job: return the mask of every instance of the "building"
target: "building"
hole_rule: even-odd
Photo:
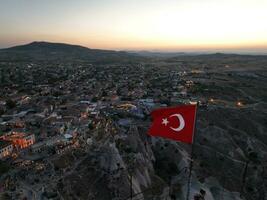
[[[12,154],[13,148],[13,144],[11,142],[7,141],[1,141],[0,139],[0,159],[2,159]]]
[[[14,131],[2,137],[2,140],[11,142],[15,148],[16,147],[18,149],[23,149],[28,147],[35,143],[35,135],[33,134],[27,134],[23,132],[14,132]]]

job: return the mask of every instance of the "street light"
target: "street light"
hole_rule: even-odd
[[[243,103],[240,101],[239,101],[235,104],[239,107],[243,106]]]

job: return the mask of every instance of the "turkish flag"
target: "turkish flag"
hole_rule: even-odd
[[[153,122],[149,130],[149,135],[153,136],[157,136],[166,138],[191,144],[193,143],[194,129],[195,125],[196,111],[197,106],[195,105],[181,105],[183,106],[175,107],[163,108],[152,111],[151,113],[153,120]]]

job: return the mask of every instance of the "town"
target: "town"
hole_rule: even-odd
[[[196,176],[194,182],[198,183],[200,192],[211,192],[205,182],[211,184],[209,177],[217,177],[217,188],[224,191],[225,195],[238,197],[234,192],[255,195],[248,184],[243,192],[239,190],[240,177],[247,158],[252,165],[249,170],[256,166],[261,170],[259,160],[267,159],[266,154],[256,150],[252,143],[249,150],[236,136],[238,129],[243,133],[252,131],[244,121],[244,127],[238,127],[235,116],[239,113],[239,119],[246,119],[247,114],[253,109],[259,110],[259,128],[266,130],[264,119],[260,117],[265,111],[260,111],[260,106],[265,101],[261,99],[266,87],[262,82],[266,81],[266,71],[249,70],[245,72],[238,70],[235,63],[229,64],[213,63],[184,58],[173,61],[169,60],[151,59],[130,64],[119,63],[99,64],[82,61],[65,62],[53,61],[44,61],[20,62],[2,61],[0,71],[0,155],[1,163],[0,192],[3,199],[131,199],[149,199],[153,197],[174,197],[177,191],[183,190],[182,184],[187,172],[182,171],[187,165],[186,153],[189,149],[186,145],[150,138],[146,133],[150,125],[150,113],[153,109],[184,104],[198,104],[197,141],[197,150],[198,165],[195,170]],[[229,186],[225,185],[226,178],[231,178],[230,174],[221,176],[211,169],[217,164],[207,160],[218,159],[230,166],[235,162],[240,163],[231,169],[239,171],[229,182]],[[222,137],[231,132],[230,140],[231,144],[227,150],[221,147],[221,141],[211,143],[212,138]],[[169,157],[175,157],[174,161],[164,158],[160,151],[171,152]],[[206,149],[198,150],[204,146],[213,149],[213,153],[205,153]],[[222,69],[223,73],[217,72],[213,64]],[[167,166],[161,162],[162,158],[169,160]],[[259,132],[257,137],[267,139]],[[260,144],[259,140],[253,139],[255,143]],[[245,81],[244,77],[252,80],[249,82]],[[261,148],[267,150],[263,143]],[[253,91],[256,86],[259,92]],[[161,169],[164,174],[159,175]]]

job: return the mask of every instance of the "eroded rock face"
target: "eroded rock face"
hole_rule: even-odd
[[[51,160],[47,160],[47,165],[43,172],[33,171],[31,175],[26,171],[20,174],[18,180],[29,181],[32,185],[20,185],[24,192],[28,197],[51,199],[63,198],[68,200],[75,199],[94,199],[98,200],[121,199],[129,199],[132,193],[133,199],[180,199],[182,200],[186,198],[190,156],[190,147],[184,144],[157,138],[149,138],[143,130],[133,127],[126,131],[119,128],[117,135],[110,137],[108,131],[102,133],[102,138],[97,135],[93,138],[94,144],[84,152],[68,152],[58,157]],[[205,148],[200,148],[200,145],[197,141],[191,184],[191,200],[201,190],[205,190],[205,199],[216,200],[222,197],[231,200],[239,200],[238,185],[240,180],[234,176],[230,181],[226,183],[223,177],[233,173],[240,173],[243,163],[239,161],[233,164],[220,154],[214,154],[209,148],[209,143],[206,143]],[[205,129],[205,138],[214,139],[222,134],[227,134],[224,129],[215,128]],[[41,182],[36,183],[30,181],[31,177],[36,177],[37,173],[40,178]],[[218,156],[224,158],[224,166],[217,162]],[[218,174],[217,171],[218,167],[225,170]],[[253,176],[256,178],[261,175],[255,172]],[[232,166],[228,171],[225,166]],[[238,154],[236,159],[241,159]],[[255,178],[250,181],[256,181]],[[230,145],[227,149],[231,149]]]
[[[90,144],[84,143],[87,148],[83,150],[73,150],[52,158],[46,158],[43,171],[30,171],[26,169],[24,171],[14,172],[9,179],[10,188],[21,188],[23,195],[33,199],[94,199],[98,200],[123,199],[129,199],[132,193],[133,199],[171,199],[186,200],[191,147],[188,145],[159,138],[148,137],[146,133],[147,127],[140,127],[136,125],[127,128],[119,127],[115,123],[107,122],[103,127],[99,126],[98,133],[94,133],[90,136],[92,141]],[[247,156],[253,156],[253,154],[247,154],[247,149],[259,144],[258,158],[264,157],[265,147],[259,139],[246,134],[244,130],[238,130],[239,135],[233,131],[233,125],[231,119],[225,119],[229,125],[208,125],[206,120],[213,121],[206,116],[199,117],[197,124],[198,129],[195,140],[194,163],[191,181],[190,199],[201,196],[201,191],[205,192],[205,199],[212,200],[224,199],[231,200],[237,200],[246,199],[247,191],[254,186],[260,186],[262,179],[263,169],[257,165],[257,157],[253,157],[248,163],[246,175],[247,179],[240,198],[240,190]],[[257,191],[250,191],[252,197],[260,197],[262,191],[257,195]],[[204,112],[213,112],[215,116],[220,114],[213,110]],[[199,116],[204,115],[203,111],[199,110]],[[113,134],[109,131],[116,129]]]
[[[172,199],[170,198],[182,199],[186,199],[190,156],[190,149],[187,145],[158,138],[147,138],[145,133],[133,127],[131,131],[121,132],[116,137],[110,138],[104,142],[100,139],[97,143],[97,147],[88,152],[84,160],[78,165],[74,171],[62,179],[62,183],[63,187],[59,190],[62,196],[69,197],[78,197],[82,199],[89,197],[93,199],[126,199],[130,197],[132,188],[133,199],[148,199],[153,197],[159,199]],[[194,198],[195,195],[199,194],[199,190],[205,190],[205,199],[215,200],[223,196],[227,199],[232,200],[236,200],[241,199],[238,192],[231,192],[224,188],[217,179],[216,174],[212,177],[212,171],[208,175],[201,170],[200,161],[196,157],[192,174],[190,198]],[[210,155],[206,151],[204,155]]]

